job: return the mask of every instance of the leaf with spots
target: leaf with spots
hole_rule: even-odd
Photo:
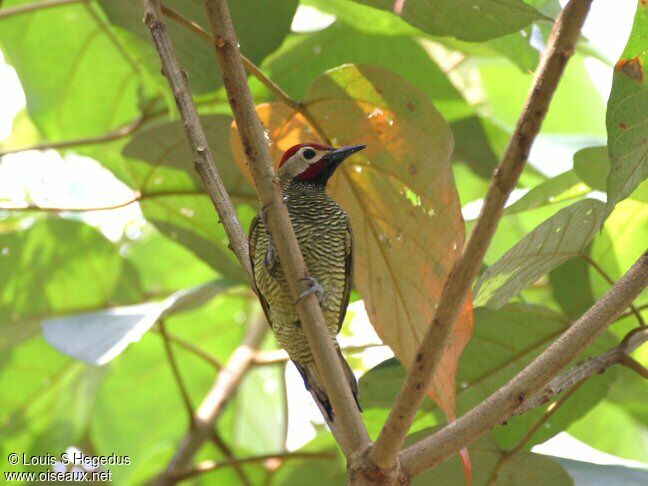
[[[648,175],[648,87],[645,70],[648,63],[648,5],[644,2],[638,2],[634,25],[622,57],[615,66],[612,88],[607,108],[606,122],[608,135],[608,149],[611,165],[607,181],[608,212],[621,200],[629,196]]]
[[[329,192],[350,215],[355,239],[355,283],[364,300],[371,321],[383,341],[391,347],[400,361],[409,367],[434,314],[445,282],[464,244],[464,225],[450,164],[453,141],[449,127],[424,93],[391,71],[376,67],[347,65],[328,72],[314,81],[308,90],[305,105],[334,145],[367,144],[366,149],[343,164],[329,184]],[[321,141],[303,117],[280,103],[259,105],[258,110],[272,142],[271,153],[276,166],[284,150],[304,140]],[[454,374],[460,354],[469,339],[472,326],[472,310],[469,303],[455,330],[452,343],[435,378],[431,393],[450,417],[454,412]],[[237,135],[232,135],[237,161],[245,170],[243,153]]]
[[[475,304],[479,306],[500,307],[505,304],[522,290],[531,285],[541,276],[584,251],[590,241],[599,230],[604,220],[605,204],[593,199],[585,199],[563,209],[537,227],[486,270],[477,285]]]
[[[193,167],[191,152],[187,144],[182,122],[174,120],[140,132],[124,147],[123,153],[127,162],[124,166],[132,188],[139,192],[139,201],[145,217],[167,236],[185,246],[200,258],[226,277],[239,281],[245,280],[244,274],[232,252],[227,249],[227,238],[214,207]],[[239,214],[245,222],[251,219],[253,211],[239,203],[256,203],[256,194],[235,165],[228,142],[231,117],[219,115],[201,117],[219,171],[231,197],[239,206]]]

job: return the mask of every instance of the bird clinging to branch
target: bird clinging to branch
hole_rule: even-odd
[[[300,295],[300,299],[313,293],[317,294],[330,335],[337,350],[350,387],[357,402],[357,381],[341,353],[336,338],[345,317],[352,282],[353,250],[353,240],[348,216],[326,192],[326,184],[340,164],[351,155],[365,148],[362,144],[337,149],[316,143],[302,143],[292,147],[285,152],[282,158],[278,175],[291,220],[310,276],[310,288]],[[263,211],[252,221],[249,240],[251,261],[256,287],[262,306],[278,342],[284,348],[302,376],[306,387],[325,410],[329,419],[333,420],[332,408],[315,365],[314,358],[289,291],[287,280],[278,260]]]

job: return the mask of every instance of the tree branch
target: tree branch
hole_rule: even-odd
[[[79,3],[85,3],[89,0],[45,0],[41,2],[30,3],[0,10],[0,19],[7,18],[17,15],[45,9]]]
[[[186,469],[203,443],[211,437],[215,423],[229,399],[234,393],[250,367],[254,356],[263,340],[269,327],[264,317],[260,316],[251,323],[243,342],[233,353],[225,366],[218,375],[212,387],[194,414],[194,427],[188,431],[167,468],[157,480],[157,484],[165,484],[179,470]]]
[[[603,278],[605,280],[611,285],[615,282],[604,269],[593,259],[585,253],[581,253],[580,257],[599,273]],[[647,326],[639,310],[635,305],[631,303],[629,307],[631,313],[635,315],[638,321],[641,326]]]
[[[460,449],[468,445],[513,415],[523,406],[525,401],[541,389],[592,342],[643,290],[648,284],[648,250],[639,259],[618,282],[556,341],[546,350],[508,383],[456,421],[452,422],[436,433],[403,451],[400,456],[402,466],[407,474],[414,476],[445,459]]]
[[[286,363],[289,359],[288,354],[282,349],[276,349],[278,350],[264,351],[259,351],[254,358],[254,365],[263,366],[281,364]],[[340,349],[344,353],[355,353],[363,351],[367,349],[379,347],[385,347],[385,345],[381,343],[373,343],[369,344],[354,346],[348,346]]]
[[[144,0],[145,21],[150,31],[163,66],[163,71],[168,81],[184,124],[187,137],[194,156],[195,168],[202,180],[222,222],[230,242],[229,246],[235,254],[251,282],[253,278],[249,257],[247,239],[232,203],[226,190],[216,166],[190,90],[186,73],[182,70],[171,42],[166,28],[163,22],[158,2],[153,0]]]
[[[274,459],[279,459],[283,461],[288,460],[295,460],[299,459],[312,460],[333,460],[337,458],[337,454],[330,452],[288,452],[282,453],[271,454],[241,458],[234,458],[224,461],[204,461],[198,464],[195,468],[179,471],[172,476],[172,480],[177,481],[182,480],[219,469],[223,467],[246,463],[261,462]]]
[[[335,412],[336,423],[351,451],[358,451],[370,443],[368,434],[344,376],[343,369],[333,345],[316,296],[299,299],[299,295],[308,288],[308,272],[301,253],[283,197],[279,182],[275,176],[269,153],[268,141],[263,127],[256,111],[241,59],[237,40],[225,0],[205,0],[205,5],[214,40],[214,45],[231,107],[238,127],[241,140],[262,206],[267,209],[269,227],[292,297],[297,301],[296,308],[320,373],[324,380],[323,384]]]
[[[161,320],[158,323],[159,331],[163,338],[164,348],[176,382],[178,386],[184,404],[188,414],[190,427],[192,429],[194,425],[193,416],[193,408],[189,394],[181,375],[179,368],[171,347],[170,340],[167,334],[164,322],[165,321]]]
[[[590,5],[591,0],[571,0],[556,22],[543,59],[539,67],[531,90],[503,159],[493,177],[481,212],[464,253],[453,269],[445,285],[436,314],[419,348],[415,361],[398,396],[385,425],[368,457],[371,462],[383,471],[395,467],[398,453],[428,390],[444,351],[447,347],[457,319],[472,284],[482,264],[484,256],[495,232],[507,199],[514,188],[523,169],[532,144],[539,131],[551,100],[568,60],[572,54]]]
[[[515,410],[515,415],[519,415],[531,409],[549,402],[553,397],[567,389],[575,386],[594,375],[603,373],[606,369],[615,364],[625,364],[631,353],[648,340],[648,327],[639,327],[630,332],[619,345],[612,348],[602,355],[588,359],[583,363],[550,381],[548,385]]]
[[[163,334],[161,330],[153,328],[153,332],[166,337],[170,341],[201,358],[217,370],[221,370],[223,366],[216,358],[198,346],[176,335],[166,332]]]
[[[93,144],[98,144],[107,143],[131,135],[141,127],[148,118],[145,113],[131,122],[116,129],[97,136],[53,142],[45,142],[25,147],[14,148],[5,150],[0,150],[0,157],[5,155],[18,153],[26,151],[35,150],[61,149],[78,146]],[[25,6],[33,5],[32,3]]]

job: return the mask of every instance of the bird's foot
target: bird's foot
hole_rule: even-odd
[[[306,290],[300,294],[295,304],[296,304],[301,300],[313,294],[317,294],[318,301],[321,305],[323,300],[324,290],[323,288],[315,278],[311,277],[301,278],[300,281],[305,281],[309,282],[310,287]]]

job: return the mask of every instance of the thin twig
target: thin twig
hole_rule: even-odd
[[[283,453],[270,454],[240,458],[235,458],[224,461],[204,461],[198,464],[195,468],[179,471],[173,474],[172,479],[176,481],[182,480],[235,464],[242,464],[247,463],[262,462],[274,459],[289,460],[336,460],[337,454],[330,452],[287,452]]]
[[[214,39],[214,45],[231,107],[238,127],[238,131],[259,196],[262,206],[267,208],[269,228],[293,299],[317,366],[323,380],[324,387],[331,402],[336,418],[335,422],[343,436],[342,448],[347,454],[361,450],[369,444],[370,440],[350,389],[344,378],[344,372],[330,337],[317,297],[313,295],[300,299],[300,294],[308,289],[308,273],[283,197],[279,182],[275,176],[264,129],[258,116],[241,59],[237,41],[226,0],[205,0],[206,11]]]
[[[45,142],[25,147],[13,148],[4,150],[0,150],[0,156],[34,150],[62,149],[67,148],[86,145],[108,143],[131,135],[141,127],[147,119],[147,115],[143,114],[131,122],[116,129],[97,136],[87,137],[76,139],[66,140],[55,142]]]
[[[558,401],[548,406],[545,412],[533,425],[515,447],[505,452],[501,457],[496,466],[493,470],[488,481],[488,486],[494,486],[497,481],[499,472],[503,466],[505,464],[518,453],[523,450],[526,445],[533,437],[536,433],[564,404],[585,382],[581,381],[572,388]]]
[[[589,346],[609,325],[648,285],[648,252],[645,252],[614,286],[580,318],[573,324],[546,350],[509,382],[457,420],[447,425],[434,434],[406,449],[400,455],[400,461],[407,474],[414,476],[445,459],[482,436],[495,426],[513,416],[537,390],[541,390],[566,366]],[[629,346],[638,338],[631,337],[634,341],[627,341],[624,345]]]
[[[640,376],[648,380],[648,369],[640,363],[634,359],[628,356],[623,356],[620,361],[620,365],[621,364],[637,373]]]
[[[614,285],[614,280],[610,276],[595,260],[585,253],[581,253],[580,257],[599,273],[610,285]],[[631,313],[636,316],[638,321],[641,326],[646,326],[645,320],[643,318],[640,311],[632,302],[629,306]]]
[[[171,367],[174,377],[180,391],[183,402],[188,413],[190,428],[194,429],[194,411],[189,394],[182,377],[170,343],[163,320],[158,321],[159,332],[162,336],[167,358]]]
[[[189,86],[187,76],[181,67],[165,26],[162,20],[159,3],[152,0],[144,0],[145,21],[151,33],[156,48],[162,63],[164,73],[175,98],[177,106],[183,121],[188,141],[193,153],[195,163],[194,166],[207,190],[220,218],[229,239],[230,247],[237,257],[251,284],[253,279],[248,250],[247,238],[239,220],[236,212],[218,171],[196,108]]]
[[[167,331],[166,336],[167,339],[202,359],[212,366],[217,370],[221,370],[223,366],[216,358],[198,346],[176,335],[172,334]],[[153,328],[154,332],[160,335],[164,334],[160,330]]]
[[[635,314],[633,310],[628,310],[620,315],[616,320],[615,322],[619,321]],[[648,304],[639,305],[639,306],[635,305],[636,309],[641,312],[642,311],[648,309]]]
[[[163,484],[178,470],[187,468],[194,456],[206,440],[212,437],[214,426],[229,399],[235,392],[251,366],[253,358],[269,328],[268,324],[264,317],[259,316],[253,320],[242,343],[232,354],[227,363],[218,375],[212,387],[203,400],[194,415],[194,429],[188,431],[178,448],[173,458],[168,465],[166,470],[158,479],[159,484]]]
[[[210,434],[210,438],[213,444],[225,455],[228,460],[234,460],[236,459],[232,450],[226,442],[222,438],[215,427]],[[244,470],[241,463],[232,463],[231,466],[235,471],[244,486],[252,486],[252,482]]]
[[[0,211],[29,212],[53,212],[57,213],[64,212],[70,212],[74,213],[79,212],[107,211],[119,209],[146,200],[166,197],[181,196],[186,196],[207,195],[207,192],[203,190],[181,190],[177,191],[173,191],[154,193],[137,194],[132,198],[126,201],[110,205],[100,206],[76,207],[64,207],[42,206],[35,204],[27,204],[20,206],[14,201],[11,206],[5,205],[0,205]],[[232,200],[249,203],[255,203],[257,199],[253,199],[248,196],[241,193],[233,192],[229,192]],[[25,204],[21,201],[20,204]]]
[[[241,53],[241,60],[246,70],[257,79],[271,92],[281,101],[288,106],[298,111],[302,107],[301,103],[293,99],[279,86],[262,72],[254,63]],[[214,40],[211,34],[204,30],[200,25],[184,16],[176,10],[163,4],[161,8],[164,15],[177,22],[184,27],[198,35],[203,40],[211,44]]]
[[[369,455],[370,461],[382,470],[389,470],[395,467],[399,451],[426,394],[451,336],[461,309],[466,301],[471,285],[477,275],[500,219],[507,199],[514,188],[524,167],[532,144],[540,129],[543,120],[568,60],[572,54],[582,26],[592,0],[571,0],[556,22],[543,59],[537,71],[534,83],[502,161],[495,173],[473,232],[461,258],[455,265],[445,284],[436,314],[420,346],[413,365],[391,411],[386,423]]]
[[[0,19],[5,19],[16,15],[57,7],[78,3],[85,3],[89,0],[44,0],[44,1],[15,6],[0,10]]]

